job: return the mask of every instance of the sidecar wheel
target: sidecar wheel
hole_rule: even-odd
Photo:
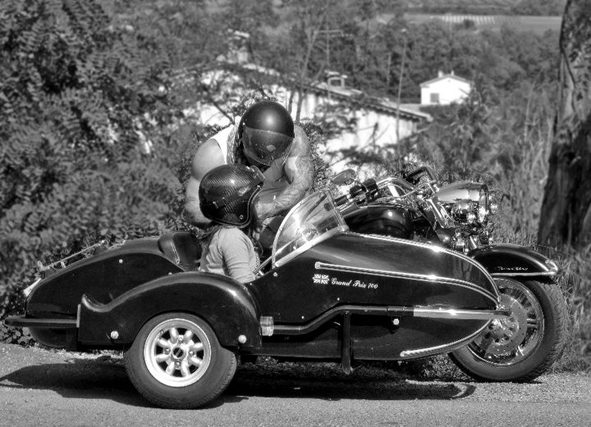
[[[459,368],[475,379],[485,381],[504,381],[525,382],[530,381],[542,374],[559,358],[565,344],[568,313],[565,301],[559,288],[555,285],[546,284],[536,281],[519,281],[508,278],[495,279],[501,294],[502,306],[511,310],[512,314],[508,319],[493,321],[483,333],[470,344],[453,352],[450,356]]]
[[[215,334],[209,325],[198,317],[184,313],[169,313],[152,318],[141,329],[130,348],[125,354],[125,365],[129,378],[138,391],[150,402],[160,407],[178,409],[190,409],[202,406],[218,397],[227,387],[234,375],[237,363],[235,354],[220,346]]]

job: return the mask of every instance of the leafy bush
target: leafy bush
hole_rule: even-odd
[[[157,35],[144,34],[115,26],[96,0],[8,0],[0,4],[0,120],[0,318],[17,305],[17,292],[34,278],[36,261],[51,262],[102,239],[112,242],[141,235],[158,233],[165,227],[175,226],[171,206],[179,206],[180,183],[173,173],[181,143],[170,125],[176,114],[168,95],[168,57],[148,41]]]

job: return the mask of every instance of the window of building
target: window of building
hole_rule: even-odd
[[[430,103],[435,104],[439,104],[440,100],[439,99],[439,93],[430,93]]]

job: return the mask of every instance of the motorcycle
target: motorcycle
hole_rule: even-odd
[[[24,314],[4,319],[7,326],[26,327],[40,344],[77,351],[101,349],[123,350],[127,373],[135,388],[152,404],[167,408],[196,408],[211,402],[225,390],[235,373],[238,359],[258,356],[336,362],[349,374],[362,361],[403,361],[452,352],[459,366],[481,365],[481,353],[472,348],[484,348],[488,372],[471,368],[474,378],[504,381],[529,381],[543,373],[555,358],[549,354],[564,339],[557,309],[534,292],[516,288],[524,297],[537,296],[523,302],[506,290],[515,288],[493,278],[482,264],[460,252],[424,242],[351,232],[328,190],[309,195],[290,210],[277,231],[269,258],[263,261],[252,282],[243,284],[225,276],[198,271],[201,247],[195,236],[188,232],[173,232],[158,237],[133,240],[116,246],[89,248],[88,252],[42,267],[43,276],[26,288]],[[522,352],[522,362],[505,364],[502,355]]]
[[[511,311],[511,316],[503,320],[494,320],[470,344],[450,353],[451,358],[466,373],[481,380],[501,381],[530,372],[527,377],[550,366],[560,355],[565,345],[568,311],[564,296],[554,279],[558,272],[558,264],[534,250],[521,246],[509,244],[493,244],[490,236],[491,216],[497,211],[486,184],[466,181],[441,186],[434,171],[429,167],[421,167],[405,174],[402,178],[388,177],[379,181],[372,179],[354,183],[345,194],[335,200],[351,230],[360,233],[383,235],[424,242],[463,253],[481,265],[492,277],[500,294],[501,306]],[[334,182],[338,185],[351,184],[355,179],[353,171],[347,170],[335,177]]]

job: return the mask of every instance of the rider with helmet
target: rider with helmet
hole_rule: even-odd
[[[205,217],[212,221],[201,237],[202,251],[200,266],[201,271],[225,275],[231,277],[240,282],[245,283],[254,280],[254,271],[258,265],[258,258],[251,239],[254,214],[254,202],[256,197],[262,189],[264,178],[261,172],[255,167],[236,164],[219,166],[206,173],[201,181],[198,194],[202,212]]]
[[[203,215],[198,196],[199,185],[205,174],[217,166],[225,164],[240,164],[256,166],[263,172],[265,179],[263,188],[255,204],[256,218],[259,225],[268,223],[270,218],[278,215],[287,210],[300,201],[312,185],[313,175],[313,167],[308,139],[304,131],[299,126],[295,126],[289,112],[279,103],[267,99],[253,104],[245,113],[237,126],[231,126],[224,129],[203,143],[198,149],[192,161],[191,176],[187,185],[185,209],[190,221],[203,228],[210,221]]]

